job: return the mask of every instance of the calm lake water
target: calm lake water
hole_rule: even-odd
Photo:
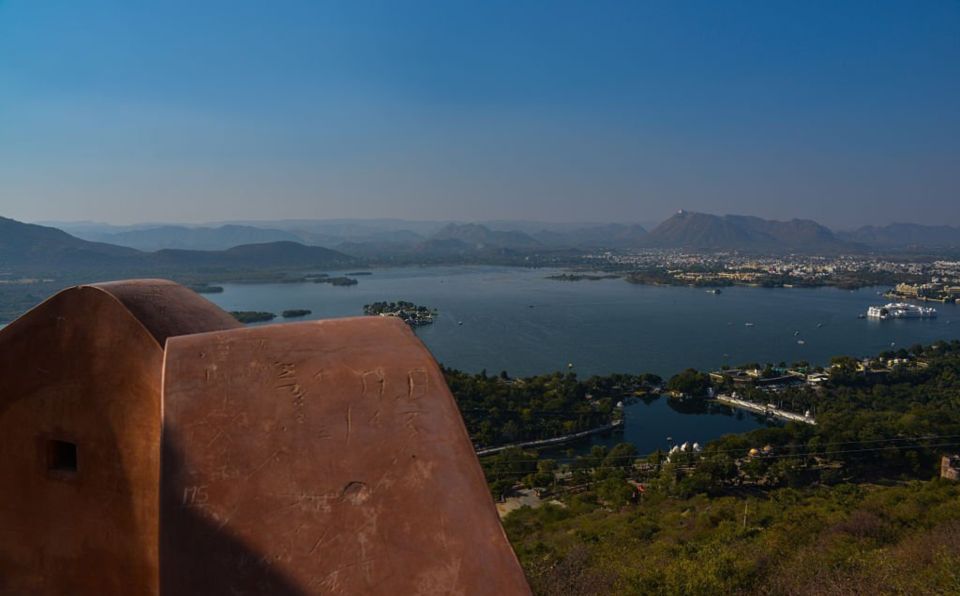
[[[960,307],[936,303],[940,318],[929,320],[872,321],[857,318],[869,305],[887,303],[876,288],[847,291],[830,288],[798,289],[725,288],[719,296],[694,288],[633,285],[621,280],[567,282],[544,279],[552,270],[484,267],[435,267],[376,270],[373,275],[360,277],[358,286],[336,287],[326,284],[292,284],[224,285],[225,292],[206,296],[225,309],[279,311],[297,308],[312,309],[312,319],[361,315],[362,305],[379,300],[407,300],[440,310],[434,324],[417,330],[419,336],[442,364],[471,372],[505,370],[516,377],[565,369],[570,362],[580,375],[649,371],[666,377],[686,367],[710,369],[726,364],[806,360],[820,364],[839,354],[864,356],[878,353],[894,344],[898,347],[960,337]]]
[[[671,446],[697,442],[702,444],[726,434],[746,432],[757,428],[780,423],[768,421],[759,416],[717,404],[710,404],[709,410],[695,409],[682,409],[684,404],[678,404],[664,396],[650,402],[637,401],[625,406],[625,419],[622,432],[595,435],[574,444],[559,446],[545,451],[549,457],[564,457],[567,450],[571,449],[577,454],[586,452],[594,445],[604,445],[610,447],[621,442],[632,442],[641,454],[651,453],[658,448],[668,451]]]
[[[889,348],[960,337],[960,307],[936,304],[940,317],[932,320],[871,321],[857,318],[869,305],[886,303],[878,287],[858,290],[727,288],[718,296],[696,288],[633,285],[620,280],[566,282],[545,279],[553,270],[486,267],[433,267],[375,270],[371,276],[360,276],[358,286],[336,287],[326,284],[226,284],[223,293],[206,296],[227,310],[263,310],[277,312],[300,307],[314,311],[307,319],[361,315],[363,305],[380,300],[407,300],[440,310],[434,324],[416,332],[442,364],[471,372],[505,370],[515,377],[566,369],[569,362],[580,376],[618,372],[653,372],[666,378],[687,366],[709,370],[725,364],[806,360],[821,365],[838,353],[865,357]],[[710,414],[679,413],[664,398],[649,404],[640,402],[627,407],[624,437],[644,452],[668,445],[665,440],[704,442],[726,433],[747,431],[764,423],[755,417],[721,408]],[[609,443],[613,439],[597,437],[596,442]]]

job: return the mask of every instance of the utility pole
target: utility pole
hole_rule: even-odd
[[[745,501],[744,513],[743,520],[743,530],[747,529],[746,528],[747,520],[748,505],[748,501]]]

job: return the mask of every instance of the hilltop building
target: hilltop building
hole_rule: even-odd
[[[435,593],[528,594],[530,590],[507,540],[462,420],[437,364],[405,324],[395,319],[369,317],[244,328],[220,309],[184,287],[158,279],[79,286],[62,291],[0,331],[0,594],[74,595],[431,594]]]

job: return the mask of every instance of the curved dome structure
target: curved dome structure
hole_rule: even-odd
[[[434,359],[404,324],[376,316],[245,328],[204,298],[170,281],[142,280],[75,287],[61,292],[0,331],[0,537],[0,594],[433,594],[527,594],[529,589],[505,536],[459,413]]]

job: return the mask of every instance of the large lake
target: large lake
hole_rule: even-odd
[[[225,309],[279,311],[296,308],[312,309],[311,318],[359,316],[364,304],[380,300],[407,300],[440,310],[434,324],[416,332],[442,364],[468,371],[506,371],[518,377],[564,369],[571,363],[580,375],[620,372],[652,372],[667,377],[686,367],[706,369],[755,361],[827,363],[833,355],[871,356],[893,345],[901,347],[943,339],[960,339],[960,307],[936,303],[940,316],[931,320],[874,321],[856,318],[870,305],[887,303],[877,287],[851,291],[830,288],[800,289],[725,288],[719,296],[697,288],[633,285],[619,279],[571,282],[545,279],[555,270],[481,267],[434,267],[375,270],[373,275],[358,277],[359,285],[346,287],[310,283],[290,284],[225,285],[223,293],[206,296]]]
[[[372,275],[359,277],[359,286],[337,287],[326,284],[227,284],[223,293],[207,296],[225,309],[279,311],[297,308],[312,309],[311,319],[361,315],[363,304],[383,300],[407,300],[440,310],[434,324],[416,332],[442,364],[471,372],[505,370],[516,377],[572,368],[581,376],[617,372],[652,372],[667,377],[686,367],[705,369],[756,361],[826,363],[836,354],[867,356],[889,348],[960,337],[960,307],[936,304],[940,317],[932,320],[871,321],[857,318],[869,305],[887,303],[876,288],[847,291],[830,288],[798,289],[725,288],[719,296],[697,288],[632,285],[620,279],[570,282],[545,279],[553,270],[487,267],[432,267],[374,270]],[[625,437],[645,453],[667,445],[666,439],[704,442],[726,433],[747,431],[764,423],[756,417],[720,408],[709,414],[683,414],[674,410],[665,398],[649,404],[635,403],[626,409]],[[608,443],[618,439],[598,438],[594,441]]]

